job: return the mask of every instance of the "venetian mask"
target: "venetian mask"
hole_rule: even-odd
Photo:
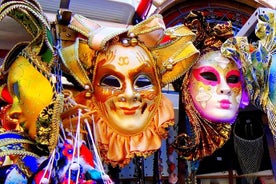
[[[101,156],[104,162],[113,166],[125,167],[134,156],[142,156],[146,157],[152,154],[161,147],[162,139],[166,138],[168,133],[167,128],[174,124],[174,111],[172,102],[161,93],[161,88],[184,74],[194,63],[198,58],[199,52],[194,46],[192,42],[196,36],[188,28],[182,25],[166,29],[161,15],[156,14],[134,26],[129,26],[121,28],[102,26],[86,18],[79,15],[74,16],[70,24],[70,29],[72,28],[84,36],[85,40],[83,38],[77,37],[71,45],[68,45],[65,38],[63,42],[64,46],[60,51],[62,62],[68,72],[84,90],[73,96],[76,102],[87,106],[92,109],[93,122],[92,123],[95,134],[95,140],[99,148]]]
[[[94,92],[94,96],[96,103],[109,125],[120,134],[127,135],[136,134],[141,132],[146,128],[154,114],[155,113],[161,97],[161,89],[156,70],[154,66],[153,59],[146,49],[139,45],[128,47],[126,47],[118,43],[109,47],[108,51],[99,55],[97,58],[97,64],[93,80]]]
[[[234,61],[222,56],[220,51],[211,51],[201,56],[199,60],[195,66],[193,66],[190,77],[189,89],[195,107],[201,115],[203,117],[210,121],[215,122],[232,122],[235,120],[240,104],[242,92],[242,86],[240,78],[240,72]]]
[[[29,136],[34,139],[36,135],[36,122],[39,115],[42,110],[43,109],[52,102],[53,94],[53,88],[47,78],[40,73],[25,57],[19,56],[11,65],[8,73],[7,84],[8,90],[12,98],[12,105],[8,111],[8,115],[13,122],[17,122],[22,126],[24,130],[28,132]]]

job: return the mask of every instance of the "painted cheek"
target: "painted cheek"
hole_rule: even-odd
[[[148,91],[146,92],[142,92],[141,95],[141,100],[142,104],[148,106],[147,110],[150,112],[152,112],[156,107],[155,99],[156,99],[158,94],[152,91]]]
[[[233,92],[236,96],[241,94],[241,88],[232,88],[232,89]]]
[[[111,98],[113,98],[113,97],[118,95],[118,93],[113,92],[116,90],[107,87],[103,88],[104,87],[100,87],[96,89],[95,90],[95,97],[98,102],[104,103]]]
[[[158,93],[157,92],[153,90],[154,91],[148,90],[146,91],[141,91],[139,92],[141,96],[142,99],[145,99],[150,101],[155,99],[157,97]]]
[[[217,73],[213,68],[207,67],[200,67],[202,68],[195,69],[192,71],[192,75],[194,76],[196,80],[201,82],[206,85],[216,86],[217,85],[220,83],[220,80]],[[218,81],[208,80],[201,76],[202,75],[200,74],[205,72],[210,72],[216,75],[217,76],[217,80]]]

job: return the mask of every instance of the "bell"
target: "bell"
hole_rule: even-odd
[[[136,46],[138,44],[138,40],[135,38],[131,38],[130,43],[131,46]]]

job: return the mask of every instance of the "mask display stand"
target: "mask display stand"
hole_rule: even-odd
[[[156,151],[154,154],[153,169],[153,179],[154,179],[153,183],[160,184],[161,184],[161,179],[162,181],[161,176],[162,178],[161,174],[160,167],[160,162],[163,162],[159,159],[161,159],[160,156],[160,150]]]
[[[135,158],[134,156],[133,162],[135,163],[136,169],[135,167],[136,179],[136,183],[139,184],[145,184],[144,168],[144,157],[140,156],[136,156]]]

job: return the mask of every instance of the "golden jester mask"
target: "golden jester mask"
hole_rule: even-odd
[[[114,166],[118,166],[122,167],[128,164],[134,156],[148,156],[160,148],[162,139],[166,137],[167,133],[166,128],[174,124],[174,113],[172,103],[163,95],[161,90],[163,86],[178,78],[186,72],[195,61],[199,54],[192,43],[195,35],[183,25],[172,28],[166,29],[165,28],[161,15],[155,15],[136,25],[127,27],[104,27],[90,20],[75,14],[68,27],[72,28],[66,31],[77,30],[83,36],[70,38],[62,38],[64,46],[60,52],[65,69],[85,90],[75,96],[76,101],[90,107],[93,111],[95,136],[101,155],[105,162]],[[72,40],[71,45],[67,44],[70,39]],[[75,33],[69,35],[79,35]],[[60,35],[66,35],[64,32]]]
[[[7,16],[12,18],[19,23],[30,35],[31,41],[16,44],[9,52],[5,58],[1,66],[1,84],[0,88],[1,100],[1,113],[0,142],[1,170],[6,171],[4,175],[0,175],[2,183],[26,183],[30,182],[33,175],[37,172],[42,159],[55,149],[59,133],[59,117],[62,106],[62,95],[58,94],[55,88],[55,84],[51,74],[51,69],[54,59],[54,51],[52,43],[52,36],[49,25],[40,5],[36,0],[24,0],[20,1],[2,0],[0,8],[0,21]],[[12,30],[15,31],[25,31],[23,30]]]
[[[20,56],[12,63],[9,69],[7,81],[7,86],[11,96],[13,100],[12,105],[9,110],[8,114],[11,119],[17,120],[21,127],[26,131],[27,131],[31,138],[35,140],[36,134],[36,122],[39,115],[44,108],[51,103],[54,94],[53,89],[50,82],[38,71],[32,65],[26,58]]]

